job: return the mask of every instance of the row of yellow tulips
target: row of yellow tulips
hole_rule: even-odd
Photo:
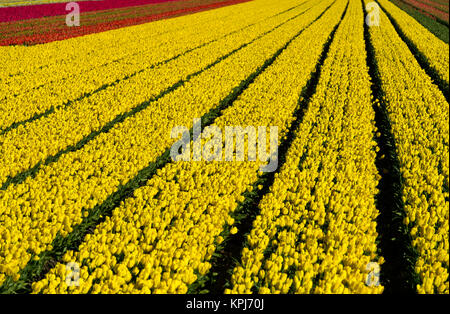
[[[49,272],[45,279],[32,285],[34,292],[52,293],[57,292],[68,292],[81,293],[89,291],[96,293],[132,292],[175,293],[185,293],[199,275],[205,275],[211,267],[209,261],[217,245],[222,242],[224,226],[235,224],[230,215],[243,199],[242,193],[249,189],[258,177],[259,162],[243,161],[215,162],[186,162],[169,163],[143,187],[136,190],[133,197],[126,200],[105,222],[98,226],[93,235],[88,235],[78,252],[70,251],[64,256],[64,261]],[[213,124],[223,131],[226,126],[279,126],[280,138],[284,136],[293,118],[299,95],[309,79],[319,59],[322,48],[333,28],[338,23],[346,4],[346,0],[338,0],[320,19],[304,30],[253,83]],[[75,262],[81,266],[81,278],[79,287],[70,288],[65,284],[67,262]],[[318,15],[332,1],[328,1],[314,8],[314,15]],[[298,31],[303,26],[295,23],[289,26]],[[122,254],[124,259],[118,261],[116,257]],[[234,233],[238,230],[233,227],[229,232]],[[302,49],[307,44],[308,50]]]
[[[384,287],[377,285],[377,274],[371,279],[367,278],[371,269],[365,269],[372,262],[381,264],[383,259],[377,255],[377,244],[375,196],[377,192],[378,174],[375,166],[376,144],[373,140],[376,131],[371,99],[370,79],[367,68],[363,26],[364,18],[361,0],[350,0],[348,10],[337,30],[321,72],[316,93],[312,98],[302,123],[296,133],[296,137],[287,153],[286,161],[270,190],[259,205],[260,213],[248,238],[248,246],[243,249],[241,264],[235,268],[232,278],[233,288],[228,293],[249,293],[254,286],[261,293],[381,293]]]
[[[384,99],[392,126],[403,182],[403,200],[407,216],[404,221],[410,228],[414,247],[420,254],[416,264],[416,270],[422,281],[418,288],[420,293],[449,293],[448,273],[449,259],[449,204],[448,200],[449,172],[449,105],[442,93],[421,68],[407,46],[398,35],[385,14],[381,12],[380,27],[370,27],[370,38],[375,51],[375,55],[384,95]]]
[[[50,3],[65,2],[65,0],[35,0],[33,1],[4,1],[6,2],[1,1],[0,3],[0,7],[19,6],[26,5],[30,5],[43,4]]]
[[[77,106],[76,99],[95,92],[102,87],[107,86],[117,81],[126,81],[129,76],[145,70],[195,48],[221,38],[242,28],[258,22],[260,24],[270,16],[294,5],[294,0],[284,0],[282,5],[278,7],[274,5],[252,10],[252,14],[245,13],[232,6],[234,14],[230,17],[227,11],[224,18],[219,19],[215,16],[206,18],[201,18],[197,27],[188,27],[189,23],[196,23],[197,15],[192,15],[190,20],[186,19],[184,27],[180,30],[178,24],[174,24],[172,29],[153,30],[156,27],[148,27],[134,36],[133,31],[129,34],[127,43],[120,44],[120,41],[116,40],[114,32],[106,32],[98,35],[103,42],[115,42],[116,46],[97,49],[94,53],[77,54],[77,59],[66,57],[62,62],[38,69],[24,75],[15,76],[4,78],[0,87],[0,95],[4,95],[4,99],[0,100],[0,131],[8,127],[12,124],[26,120],[53,107],[64,110],[63,106],[73,100],[72,106]],[[61,50],[52,44],[48,44],[41,47],[41,51],[53,51],[55,55],[66,54],[66,50]],[[259,29],[258,24],[248,28]],[[79,46],[72,49],[83,52]],[[40,59],[35,59],[34,63],[41,64]],[[26,129],[18,132],[26,133]],[[211,33],[210,29],[218,30]]]

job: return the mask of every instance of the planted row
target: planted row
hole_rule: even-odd
[[[379,0],[379,2],[384,9],[389,13],[398,25],[401,30],[418,50],[423,55],[442,81],[446,84],[446,88],[448,89],[449,79],[449,45],[435,36],[408,14],[397,7],[389,1],[385,0]]]

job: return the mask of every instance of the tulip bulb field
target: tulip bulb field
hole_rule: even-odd
[[[449,294],[449,92],[448,2],[437,0],[108,0],[75,2],[51,0],[0,0],[0,294],[388,294],[392,293]],[[413,2],[431,10],[405,9]]]

